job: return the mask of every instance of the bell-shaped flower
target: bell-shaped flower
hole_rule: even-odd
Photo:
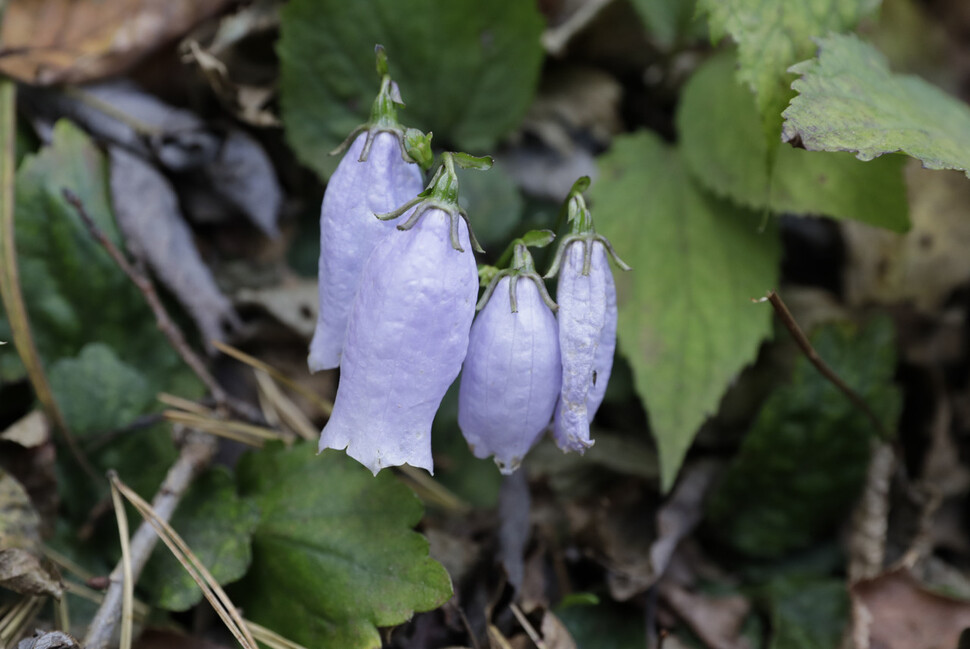
[[[562,372],[556,319],[551,310],[555,307],[534,267],[524,243],[515,243],[515,259],[512,268],[496,275],[483,298],[480,312],[472,327],[459,390],[458,419],[459,427],[476,457],[483,458],[492,456],[503,475],[515,471],[525,455],[550,423],[560,390]]]
[[[332,414],[321,434],[319,448],[342,449],[376,474],[382,468],[406,463],[432,471],[430,435],[432,421],[445,393],[458,374],[466,353],[478,289],[477,266],[470,246],[476,245],[457,203],[457,178],[454,169],[456,155],[445,153],[441,169],[421,197],[380,218],[395,218],[413,209],[410,218],[379,243],[364,265],[359,287],[350,312],[339,383]]]
[[[319,306],[316,329],[310,347],[308,362],[311,373],[340,366],[348,317],[353,299],[358,287],[364,263],[380,240],[394,230],[394,223],[375,218],[375,214],[390,211],[415,197],[424,187],[422,171],[411,155],[417,150],[412,144],[416,141],[415,131],[401,127],[396,118],[396,107],[402,102],[396,86],[387,73],[383,49],[378,49],[378,68],[383,77],[380,91],[374,103],[370,121],[356,129],[342,146],[350,145],[328,183],[322,204],[320,221]]]
[[[584,177],[575,184],[566,203],[572,230],[562,241],[547,277],[560,273],[557,289],[559,336],[562,365],[562,380],[560,398],[555,412],[553,432],[557,444],[562,450],[582,453],[593,444],[590,434],[590,424],[603,399],[611,372],[616,340],[617,311],[615,286],[609,264],[608,253],[623,270],[629,270],[628,266],[619,259],[606,239],[595,233],[591,215],[582,196],[590,181]]]

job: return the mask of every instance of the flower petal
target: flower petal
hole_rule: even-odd
[[[468,347],[469,332],[474,315],[478,286],[477,269],[464,222],[459,223],[459,238],[465,253],[452,248],[450,238],[450,215],[432,208],[408,231],[395,230],[376,247],[364,266],[358,291],[349,316],[338,390],[332,415],[321,433],[320,448],[343,449],[375,473],[384,467],[407,464],[432,471],[430,426],[443,396],[459,372]]]
[[[422,175],[418,165],[403,161],[399,139],[392,133],[380,132],[375,137],[366,162],[358,161],[367,136],[364,132],[354,140],[329,181],[321,208],[321,252],[319,264],[319,309],[316,330],[311,342],[308,364],[311,372],[339,367],[340,363],[349,313],[365,261],[379,242],[395,229],[396,223],[381,221],[374,214],[393,210],[416,196],[423,188]]]
[[[511,312],[509,296],[510,279],[506,277],[500,280],[493,294],[473,324],[459,391],[458,420],[460,428],[476,457],[483,458],[494,455],[496,464],[504,475],[513,472],[549,423],[559,395],[562,373],[556,319],[544,302],[534,282],[528,279],[519,279],[516,290],[518,312]]]

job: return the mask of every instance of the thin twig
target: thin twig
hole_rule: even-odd
[[[0,163],[0,297],[11,328],[12,340],[39,402],[51,421],[64,438],[71,453],[84,472],[94,481],[100,478],[78,446],[54,397],[45,373],[32,335],[27,312],[20,284],[16,249],[14,208],[15,178],[15,145],[16,121],[15,100],[16,86],[11,80],[0,80]]]
[[[875,429],[884,440],[890,438],[882,422],[864,399],[851,387],[842,380],[825,362],[817,353],[781,298],[775,291],[771,290],[767,293],[765,298],[754,300],[759,302],[768,301],[803,353],[821,374],[834,385],[861,411],[869,418]]]
[[[178,503],[194,477],[208,464],[215,452],[215,439],[207,435],[191,432],[176,461],[170,468],[153,500],[152,507],[160,518],[170,519]],[[124,568],[122,560],[112,572],[109,585],[102,604],[90,625],[83,646],[87,649],[107,649],[118,623],[122,597],[122,573]],[[139,576],[158,540],[151,523],[143,522],[131,538],[131,568],[133,581]]]
[[[153,285],[146,275],[135,268],[96,224],[88,213],[83,203],[77,195],[67,187],[61,190],[65,199],[74,209],[90,233],[102,246],[115,262],[141,292],[156,318],[157,325],[183,360],[206,386],[219,404],[225,404],[226,394],[210,373],[202,361],[189,346],[180,330],[171,318],[162,303]]]
[[[509,606],[509,607],[514,616],[538,649],[546,649],[546,646],[541,636],[532,625],[524,614],[513,601]]]

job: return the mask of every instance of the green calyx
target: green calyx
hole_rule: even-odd
[[[632,268],[619,258],[612,245],[606,237],[596,233],[592,216],[583,196],[583,192],[590,186],[590,180],[588,176],[583,176],[576,181],[570,191],[563,208],[566,214],[567,221],[570,225],[570,233],[561,239],[552,264],[544,278],[554,277],[560,269],[565,250],[574,242],[581,242],[584,247],[583,269],[582,274],[589,275],[590,270],[593,241],[598,241],[602,244],[615,264],[624,271],[628,271]]]
[[[460,252],[464,252],[459,240],[458,220],[463,218],[468,228],[469,236],[473,249],[477,252],[484,252],[474,234],[466,212],[458,205],[459,183],[455,168],[457,166],[468,169],[488,170],[493,163],[490,157],[476,157],[462,153],[444,152],[441,156],[441,164],[426,189],[410,201],[390,212],[382,214],[374,214],[380,220],[392,220],[415,208],[411,216],[403,223],[396,227],[400,230],[410,230],[428,210],[439,209],[450,216],[450,235],[452,247]]]
[[[494,292],[499,281],[504,277],[510,277],[509,293],[511,313],[517,313],[517,283],[520,278],[526,278],[534,282],[544,302],[551,310],[556,311],[558,307],[549,294],[542,279],[535,269],[534,262],[528,247],[543,247],[551,243],[555,236],[551,231],[546,230],[540,231],[531,231],[522,237],[514,240],[500,258],[500,261],[511,255],[511,265],[507,268],[498,270],[493,267],[486,267],[485,271],[480,270],[480,277],[488,277],[489,281],[484,293],[477,306],[478,311],[484,308]]]
[[[395,135],[400,144],[402,157],[406,162],[419,164],[423,170],[429,169],[433,161],[430,143],[432,138],[431,132],[426,134],[417,129],[403,127],[397,119],[397,108],[405,106],[398,87],[389,74],[386,53],[382,45],[376,45],[377,71],[381,78],[380,89],[372,105],[370,117],[368,121],[356,127],[338,147],[331,151],[331,155],[335,155],[345,150],[359,134],[366,132],[366,139],[358,161],[362,163],[366,161],[376,135],[381,132],[387,132]]]

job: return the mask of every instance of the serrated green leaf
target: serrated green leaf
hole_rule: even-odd
[[[712,37],[718,39],[727,33],[738,44],[739,62],[738,78],[754,91],[765,129],[771,128],[771,137],[776,138],[780,114],[793,94],[790,88],[792,77],[788,67],[810,56],[815,49],[811,38],[853,28],[861,18],[875,10],[881,0],[699,0],[699,10],[707,11]]]
[[[768,602],[771,619],[771,637],[768,649],[829,649],[839,646],[849,614],[849,597],[844,580],[797,577],[775,579],[764,587],[763,594]]]
[[[609,154],[600,159],[600,178],[592,189],[596,227],[612,241],[618,254],[634,267],[632,272],[615,274],[620,302],[618,329],[620,348],[633,367],[637,392],[646,405],[661,457],[662,488],[669,489],[698,428],[716,409],[726,387],[754,357],[761,341],[770,333],[771,314],[750,302],[777,283],[779,250],[777,232],[770,222],[765,232],[758,232],[759,216],[703,193],[690,177],[675,150],[664,145],[655,135],[645,132],[617,138]]]
[[[905,157],[891,156],[866,163],[847,153],[812,152],[783,145],[776,150],[770,182],[768,171],[769,150],[762,137],[754,97],[733,78],[734,56],[719,54],[698,68],[684,87],[677,113],[677,123],[683,157],[696,179],[716,193],[756,210],[767,208],[776,213],[810,214],[853,219],[902,232],[909,227],[907,198],[902,173]]]
[[[18,262],[25,300],[38,353],[48,367],[58,359],[77,356],[85,344],[101,341],[111,346],[117,357],[142,371],[152,390],[175,389],[197,393],[198,383],[186,370],[159,330],[141,294],[87,230],[72,207],[63,198],[62,189],[69,188],[81,199],[92,219],[105,234],[120,246],[120,239],[109,204],[104,156],[84,133],[64,119],[55,125],[52,144],[26,157],[16,176],[16,218]]]
[[[236,581],[245,574],[251,559],[251,537],[259,520],[259,511],[252,501],[239,498],[231,475],[226,469],[217,467],[200,476],[192,485],[179,504],[170,523],[221,585]],[[152,603],[167,610],[185,611],[202,600],[202,591],[166,547],[159,546],[155,550],[144,570],[138,585],[149,592]]]
[[[145,411],[155,398],[155,392],[139,371],[120,360],[111,348],[103,343],[92,343],[85,346],[77,357],[66,357],[58,360],[49,368],[48,379],[66,421],[70,422],[71,430],[77,435],[82,437],[91,433],[108,432],[128,424]]]
[[[366,118],[379,84],[374,71],[373,46],[378,42],[386,47],[391,75],[398,82],[406,105],[400,119],[407,125],[434,132],[434,140],[439,146],[476,152],[488,149],[519,122],[533,97],[542,57],[539,35],[544,24],[533,3],[516,0],[456,0],[444,3],[433,0],[295,0],[282,8],[280,45],[282,115],[288,141],[302,161],[323,176],[329,176],[340,159],[327,154]]]
[[[423,508],[417,497],[386,470],[375,477],[342,453],[327,451],[318,456],[309,444],[286,449],[275,446],[244,456],[237,470],[241,494],[256,504],[262,514],[253,539],[253,561],[249,573],[238,589],[239,600],[251,618],[310,648],[376,649],[382,644],[376,627],[402,624],[414,611],[431,610],[446,601],[452,593],[449,577],[440,564],[429,558],[427,541],[411,529],[422,518]]]
[[[758,558],[774,558],[811,545],[832,532],[849,511],[865,479],[873,433],[871,422],[803,356],[796,363],[790,384],[777,389],[766,402],[725,477],[708,504],[708,522],[720,542],[741,553]],[[829,325],[813,336],[813,344],[820,357],[882,417],[887,430],[894,430],[901,403],[898,389],[891,383],[895,368],[893,332],[889,319],[879,319],[861,331],[849,325]]]
[[[819,58],[803,62],[791,69],[802,77],[792,84],[798,94],[784,113],[783,137],[788,140],[798,137],[808,150],[853,151],[861,160],[869,160],[886,153],[901,151],[922,161],[924,166],[931,169],[958,169],[970,176],[970,108],[964,103],[918,77],[891,73],[886,58],[873,47],[854,36],[834,35],[819,40]]]

